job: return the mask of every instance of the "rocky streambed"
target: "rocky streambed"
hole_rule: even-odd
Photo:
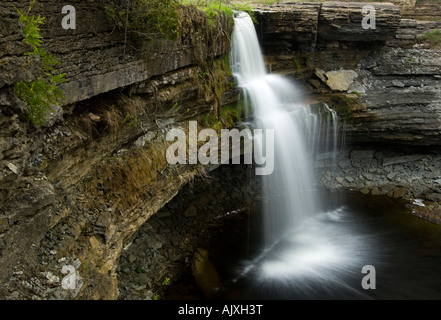
[[[369,148],[369,149],[346,150],[337,154],[335,159],[333,154],[327,153],[317,155],[314,163],[317,186],[330,191],[354,191],[377,196],[384,195],[394,198],[407,200],[409,206],[414,214],[439,224],[441,223],[441,155],[424,152],[411,153],[401,150]]]

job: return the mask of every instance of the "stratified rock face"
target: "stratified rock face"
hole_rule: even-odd
[[[318,32],[319,38],[327,41],[331,41],[335,40],[340,41],[370,42],[385,41],[393,37],[399,25],[401,16],[399,8],[389,3],[359,3],[325,2],[321,7],[318,25]],[[366,18],[366,27],[362,25],[363,19],[371,14],[375,16],[375,27],[367,28],[373,22]],[[374,7],[375,13],[369,8],[364,13],[362,8],[367,8],[367,6]]]
[[[290,3],[279,6],[275,5],[270,7],[261,7],[256,13],[256,17],[259,22],[257,30],[264,47],[273,48],[274,51],[278,48],[287,48],[294,50],[299,48],[308,49],[314,47],[317,35],[317,25],[320,9],[323,3],[317,2],[307,2],[305,3]]]
[[[292,75],[305,88],[302,92],[306,95],[312,91],[316,100],[325,101],[339,112],[346,124],[346,133],[353,144],[384,144],[405,148],[440,150],[441,118],[441,52],[424,44],[417,43],[417,36],[441,28],[441,22],[431,21],[420,21],[408,15],[402,20],[398,4],[369,2],[370,3],[324,2],[316,13],[317,17],[316,27],[309,26],[317,40],[310,44],[309,49],[296,42],[296,38],[291,36],[291,43],[286,42],[289,32],[295,33],[298,28],[295,24],[305,25],[299,19],[286,22],[286,17],[292,17],[292,10],[302,10],[302,5],[279,5],[260,11],[259,19],[265,22],[260,26],[263,48],[272,71]],[[375,10],[375,29],[364,29],[361,22],[371,12],[362,10],[365,5],[373,6]],[[400,2],[401,9],[418,6],[431,1]],[[315,4],[304,4],[305,12],[310,13]],[[278,17],[284,17],[281,22],[271,24]],[[271,45],[280,39],[279,46]],[[367,24],[372,22],[366,19]]]
[[[66,3],[53,1],[37,1],[31,13],[45,18],[45,23],[41,28],[41,32],[44,48],[55,55],[61,63],[57,68],[60,73],[66,73],[66,83],[61,86],[65,93],[64,105],[87,99],[99,94],[137,83],[173,70],[191,65],[195,62],[191,46],[181,39],[177,41],[169,41],[156,34],[152,34],[147,38],[132,36],[137,32],[123,30],[117,27],[107,17],[103,1],[89,1],[73,0]],[[30,47],[22,43],[23,36],[18,21],[19,17],[13,6],[26,11],[30,1],[8,0],[0,2],[0,35],[2,40],[0,44],[0,88],[21,81],[32,81],[38,76],[39,66],[38,61],[35,57],[25,56],[26,52],[31,51]],[[63,29],[61,23],[64,16],[61,9],[67,4],[74,6],[76,10],[76,29]],[[224,35],[219,38],[221,45],[215,47],[210,54],[220,54],[228,50],[228,38]]]
[[[412,146],[416,148],[431,147],[441,150],[441,53],[424,49],[410,49],[390,48],[376,54],[362,61],[360,65],[360,78],[356,80],[366,90],[362,98],[366,108],[364,112],[354,113],[355,118],[350,133],[354,142],[373,143],[386,143],[398,145]]]
[[[294,51],[310,51],[315,48],[318,42],[331,42],[335,41],[356,42],[383,42],[394,37],[401,18],[399,8],[390,3],[377,3],[317,2],[299,2],[261,7],[255,12],[258,21],[257,30],[266,53],[272,53],[276,52],[285,54]],[[364,29],[362,24],[363,19],[370,14],[375,14],[375,28]],[[369,10],[363,13],[363,8],[368,5],[375,7],[375,13]],[[367,26],[373,22],[366,18]]]
[[[402,16],[405,18],[412,18],[420,20],[441,21],[441,8],[438,0],[389,0],[401,9]]]
[[[174,42],[157,35],[146,37],[133,35],[115,27],[107,18],[103,1],[68,1],[76,10],[76,30],[64,30],[61,25],[63,3],[53,0],[37,1],[30,14],[44,16],[47,20],[41,28],[44,49],[55,55],[60,62],[55,71],[68,74],[63,88],[66,97],[54,118],[39,129],[25,121],[25,106],[14,96],[14,83],[21,81],[34,81],[40,74],[39,60],[27,55],[31,48],[22,42],[23,37],[15,7],[27,11],[29,0],[1,0],[0,7],[0,299],[116,299],[118,294],[115,270],[122,249],[143,223],[173,197],[192,177],[201,173],[201,168],[193,166],[182,166],[172,169],[166,162],[165,134],[173,128],[185,126],[184,120],[194,119],[213,110],[214,94],[201,87],[199,60],[229,53],[229,34],[232,24],[221,16],[222,34],[207,36],[201,44],[195,44],[195,39],[205,38],[203,13],[196,17],[193,25],[194,37],[183,37]],[[196,58],[193,46],[206,45]],[[234,92],[224,99],[234,101]],[[69,282],[74,288],[65,288]],[[74,270],[69,276],[66,270]]]

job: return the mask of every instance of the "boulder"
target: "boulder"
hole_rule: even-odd
[[[325,73],[326,79],[327,77],[326,83],[329,87],[331,90],[338,91],[347,91],[353,82],[358,76],[358,75],[355,71],[351,70],[336,70],[334,71],[330,71]]]

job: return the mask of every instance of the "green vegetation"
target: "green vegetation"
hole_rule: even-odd
[[[201,122],[203,126],[212,128],[220,135],[221,129],[228,128],[233,128],[236,122],[240,121],[240,116],[236,106],[222,106],[220,113],[220,118],[211,113],[204,115]]]
[[[213,111],[215,117],[219,119],[221,110],[220,110],[222,95],[228,88],[232,84],[227,81],[228,76],[231,76],[230,63],[228,54],[225,54],[222,58],[218,58],[210,61],[202,61],[200,64],[201,71],[198,74],[199,88],[200,86],[201,94],[204,96],[205,100],[214,100],[214,104]]]
[[[131,128],[135,126],[137,126],[138,122],[138,116],[131,117],[129,114],[127,114],[122,122],[123,125],[127,123],[129,128]]]
[[[359,95],[355,94],[334,94],[326,101],[330,107],[336,111],[339,116],[340,120],[345,123],[351,123],[353,120],[353,111],[362,108],[362,103]]]
[[[279,1],[275,0],[266,0],[265,3],[266,5],[270,6]]]
[[[219,12],[223,12],[227,17],[233,17],[233,9],[229,6],[221,1],[218,2],[214,1],[206,1],[202,4],[198,4],[197,7],[205,11],[209,20],[211,20],[217,17],[219,13]]]
[[[428,43],[429,44],[431,48],[440,48],[441,46],[441,30],[437,29],[423,35],[419,35],[417,36],[417,40],[420,42]]]
[[[162,285],[166,285],[165,286],[170,284],[170,280],[172,280],[168,277],[167,277],[163,280]]]
[[[362,93],[359,92],[355,90],[353,90],[349,93],[354,94],[359,98],[362,97]]]
[[[216,17],[220,12],[224,13],[226,17],[231,18],[233,17],[234,11],[243,11],[248,12],[253,17],[253,7],[251,1],[247,0],[243,1],[219,0],[181,0],[180,3],[184,6],[192,5],[206,12],[208,18],[211,19]]]
[[[177,39],[180,34],[179,6],[177,2],[173,0],[106,0],[105,8],[109,19],[114,22],[120,27],[128,31],[136,31],[142,34],[149,34],[160,33],[168,39],[173,40]]]
[[[19,21],[22,27],[22,32],[24,36],[23,42],[28,44],[32,47],[32,51],[27,53],[27,55],[34,55],[40,57],[42,65],[40,69],[41,74],[37,80],[29,82],[18,82],[15,86],[15,95],[25,103],[28,110],[28,119],[35,125],[43,125],[47,113],[53,111],[52,106],[58,105],[64,97],[63,91],[56,86],[64,82],[66,74],[54,74],[54,70],[53,66],[59,64],[58,60],[50,53],[41,48],[42,44],[42,39],[39,26],[43,24],[45,19],[40,16],[31,16],[30,12],[36,1],[32,0],[26,12],[20,10],[15,8],[19,15]]]
[[[224,52],[229,45],[229,40],[233,27],[233,20],[234,10],[241,10],[251,12],[252,8],[248,2],[234,2],[225,0],[107,0],[105,7],[109,19],[127,32],[132,32],[145,36],[155,37],[159,34],[170,40],[181,39],[182,43],[193,54],[193,59],[200,69],[199,77],[201,92],[206,100],[214,100],[214,115],[220,117],[220,111],[221,97],[226,88],[226,77],[231,74],[229,64],[228,55],[219,60],[216,56],[219,52]],[[137,123],[126,117],[124,123],[128,122],[131,126]]]
[[[252,0],[250,1],[251,5],[255,4],[271,6],[271,5],[289,2],[307,2],[311,0]],[[323,2],[327,0],[325,0],[315,0],[318,2]],[[364,2],[369,1],[379,1],[377,0],[364,0]],[[346,0],[348,1],[357,2],[356,0]],[[237,0],[234,2],[238,2],[243,0]]]
[[[145,269],[140,266],[138,266],[136,272],[139,274],[144,274],[148,272],[145,270]]]
[[[134,32],[144,35],[149,35],[162,34],[166,39],[175,40],[185,34],[187,25],[184,20],[191,14],[193,8],[204,12],[207,19],[207,23],[212,27],[216,26],[216,21],[221,13],[228,19],[232,19],[234,10],[245,11],[252,14],[252,7],[248,1],[234,2],[227,0],[106,0],[105,7],[108,19],[127,32]]]

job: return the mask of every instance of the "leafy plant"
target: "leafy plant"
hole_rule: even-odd
[[[178,12],[179,6],[177,2],[173,0],[107,0],[105,7],[108,18],[122,28],[126,30],[135,31],[139,33],[148,33],[146,34],[160,33],[169,40],[176,40],[180,35],[181,25]]]
[[[140,266],[138,266],[136,272],[139,274],[144,274],[148,272],[145,270],[145,269]]]
[[[167,277],[163,280],[162,285],[169,285],[170,283],[170,279],[171,278]]]
[[[41,48],[42,44],[42,37],[40,34],[40,25],[44,24],[45,18],[40,16],[29,15],[36,0],[32,0],[26,13],[14,7],[19,15],[19,21],[22,26],[22,32],[24,36],[23,42],[27,43],[32,47],[32,51],[27,53],[27,55],[34,55],[40,58],[42,64],[40,70],[42,73],[37,80],[30,82],[18,82],[15,86],[15,93],[18,98],[24,101],[29,112],[28,117],[31,122],[35,125],[42,125],[45,119],[46,113],[53,111],[52,106],[59,105],[64,96],[63,92],[57,85],[66,82],[65,78],[66,74],[53,74],[55,70],[52,67],[60,63],[55,56]]]

